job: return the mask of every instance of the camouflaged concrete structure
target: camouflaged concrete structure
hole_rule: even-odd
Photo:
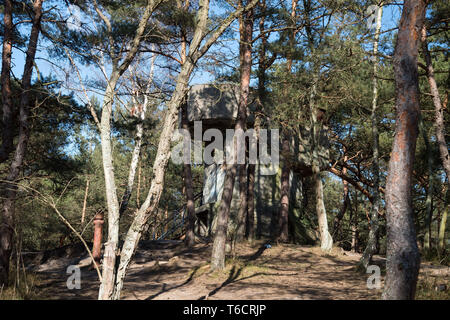
[[[187,100],[187,116],[192,132],[194,121],[202,121],[202,128],[203,132],[210,128],[220,129],[225,134],[225,130],[234,128],[237,114],[239,97],[239,86],[235,84],[222,84],[218,85],[208,84],[206,85],[195,85],[191,87]],[[276,174],[267,175],[267,167],[256,163],[255,178],[255,226],[256,234],[261,237],[269,237],[274,215],[278,210],[280,195],[280,180],[283,157],[280,156],[280,164]],[[196,208],[197,219],[197,232],[203,236],[211,236],[214,231],[216,223],[216,214],[221,199],[225,174],[224,165],[213,163],[204,167],[204,179],[203,194],[201,205]],[[293,138],[291,144],[292,171],[290,175],[291,195],[292,202],[301,203],[302,191],[301,177],[311,175],[311,153],[310,128],[301,128],[301,135]],[[232,235],[236,227],[236,217],[239,207],[239,189],[238,176],[236,179],[230,213],[229,235]],[[325,169],[328,164],[328,150],[326,128],[321,133],[319,155],[321,168]],[[254,118],[251,111],[254,107],[250,105],[248,117],[247,127],[252,129]]]

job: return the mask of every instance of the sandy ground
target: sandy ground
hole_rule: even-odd
[[[231,252],[227,260],[227,269],[222,272],[210,272],[208,262],[210,258],[211,246],[206,244],[198,244],[191,250],[186,250],[181,243],[172,241],[164,242],[142,242],[127,273],[121,299],[151,300],[155,299],[174,300],[195,299],[228,299],[232,300],[251,299],[274,299],[278,300],[319,299],[380,299],[381,289],[367,289],[367,281],[368,275],[355,273],[354,268],[361,255],[345,252],[338,247],[329,254],[322,254],[320,248],[294,245],[277,245],[267,249],[261,241],[252,245],[244,244],[237,246],[234,256]],[[34,269],[42,280],[38,288],[38,296],[44,299],[96,299],[99,284],[96,272],[89,267],[89,260],[85,254],[82,258],[65,257],[51,258]],[[422,264],[420,276],[435,277],[448,285],[450,267],[438,267]],[[68,290],[66,282],[70,275],[65,272],[70,264],[78,264],[81,268],[81,289]],[[384,265],[384,258],[375,256],[375,264]]]

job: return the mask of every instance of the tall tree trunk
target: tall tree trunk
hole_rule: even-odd
[[[2,88],[3,116],[2,120],[3,124],[2,139],[2,144],[0,148],[0,164],[6,160],[13,149],[13,135],[14,127],[12,95],[11,84],[10,80],[11,66],[12,40],[13,34],[12,11],[12,0],[5,0],[4,5],[4,32],[3,39],[2,58],[1,83]]]
[[[105,186],[108,214],[108,236],[105,246],[102,269],[102,282],[99,291],[99,299],[109,299],[113,291],[116,272],[116,255],[119,238],[119,225],[120,219],[119,208],[119,204],[114,176],[114,170],[112,157],[111,134],[111,127],[110,129],[112,106],[113,106],[114,92],[117,81],[113,78],[108,84],[104,100],[101,121],[101,141],[102,159],[104,172]]]
[[[234,182],[237,171],[237,166],[232,164],[227,164],[227,168],[225,177],[224,184],[220,206],[217,215],[217,224],[215,232],[212,252],[211,261],[211,270],[220,270],[224,269],[225,265],[225,249],[227,237],[228,224],[230,207],[231,204],[234,186]]]
[[[348,184],[347,180],[342,180],[343,184],[343,190],[344,188],[343,195],[343,203],[341,209],[334,219],[333,231],[332,235],[334,239],[339,238],[339,231],[341,223],[342,220],[346,212],[349,205]]]
[[[184,239],[186,247],[192,247],[195,243],[195,234],[194,232],[196,216],[195,211],[195,206],[193,188],[192,176],[190,160],[190,153],[189,155],[189,163],[184,163],[184,168],[183,172],[184,176],[184,187],[186,199],[186,205],[187,221],[185,239]],[[186,31],[181,29],[181,61],[183,65],[186,60],[187,48],[187,44]],[[182,128],[188,131],[189,127],[187,111],[187,104],[183,102],[181,109],[181,114]],[[177,2],[178,7],[183,9],[183,10],[187,11],[189,6],[189,0],[184,1],[184,5],[182,0]]]
[[[348,183],[346,180],[342,179],[343,187],[343,203],[341,209],[334,219],[334,223],[333,227],[332,236],[334,239],[338,238],[338,232],[340,225],[341,221],[343,218],[348,207],[349,201],[349,192]],[[346,153],[346,149],[344,146],[344,163],[347,161],[348,157]],[[346,175],[347,171],[347,167],[343,167],[342,170],[342,175]]]
[[[253,24],[253,10],[243,15],[243,16],[240,20],[240,49],[241,71],[245,76],[245,80],[250,79],[251,71],[252,43],[253,37],[252,38]],[[246,167],[247,160],[245,163],[238,166],[239,174],[239,195],[240,203],[237,218],[237,222],[235,240],[239,242],[243,240],[245,233],[245,223],[248,207],[248,202],[247,193],[248,189],[247,184],[247,165]],[[248,99],[249,88],[243,88],[241,84],[241,95],[246,93]],[[248,149],[246,142],[244,140],[244,147],[246,153]],[[246,128],[246,120],[244,123],[244,131]],[[247,111],[245,105],[245,113]],[[244,93],[246,89],[248,92]]]
[[[450,189],[447,189],[445,202],[444,203],[444,210],[441,219],[441,221],[439,229],[439,238],[438,249],[440,254],[443,253],[446,248],[446,242],[445,236],[446,228],[448,213],[450,205]]]
[[[288,242],[289,235],[288,232],[288,225],[289,205],[290,185],[289,180],[290,170],[289,157],[290,147],[289,134],[286,132],[284,132],[282,144],[282,153],[284,156],[284,160],[280,180],[280,197],[281,195],[278,216],[278,220],[276,233],[276,237],[277,241],[282,242]]]
[[[108,212],[108,236],[105,246],[102,270],[102,281],[100,285],[98,298],[102,300],[112,299],[115,286],[117,263],[116,265],[119,236],[119,228],[121,205],[118,200],[112,156],[111,125],[111,117],[117,83],[122,75],[127,70],[137,54],[144,33],[150,17],[155,9],[162,2],[158,0],[148,0],[142,17],[139,22],[131,47],[126,56],[119,65],[118,59],[114,59],[115,53],[111,52],[113,63],[112,71],[108,80],[102,107],[102,112],[100,124],[100,132],[102,156],[102,161],[104,172],[105,188]],[[131,167],[133,178],[140,152],[134,153]],[[122,212],[125,210],[129,197],[126,189],[125,194],[125,201],[122,201]],[[97,11],[103,20],[107,19],[102,15],[94,2]],[[111,34],[109,34],[110,42],[114,41]],[[140,145],[138,140],[134,152],[137,146],[140,151]]]
[[[420,128],[424,141],[426,149],[427,164],[428,178],[428,185],[426,199],[426,210],[425,229],[426,231],[424,237],[424,249],[429,250],[431,246],[431,226],[433,207],[433,163],[432,158],[433,156],[428,137],[426,130],[423,123],[423,119],[420,119]]]
[[[359,266],[365,270],[372,261],[372,258],[376,251],[378,246],[379,213],[380,205],[380,197],[379,186],[380,182],[379,161],[379,144],[378,121],[377,113],[378,105],[377,107],[378,89],[377,78],[378,56],[378,46],[381,27],[383,6],[382,8],[382,2],[377,11],[375,35],[373,46],[373,57],[374,61],[373,70],[373,77],[372,81],[373,85],[373,93],[371,119],[372,131],[373,155],[372,164],[373,186],[373,199],[370,222],[370,226],[367,244],[362,256],[359,262]]]
[[[258,97],[256,106],[257,108],[255,112],[254,135],[255,137],[254,142],[257,146],[259,139],[259,135],[261,127],[261,113],[263,109],[265,97],[265,89],[266,77],[265,75],[267,67],[266,57],[267,35],[265,32],[265,24],[266,4],[265,0],[259,0],[259,6],[261,14],[259,25],[259,30],[261,38],[261,42],[258,53],[258,69],[257,73],[258,79],[258,84],[257,91]],[[255,197],[254,193],[255,187],[255,180],[256,168],[255,164],[249,164],[248,171],[248,184],[247,227],[248,225],[247,235],[249,240],[253,241],[256,235],[255,224]]]
[[[450,185],[450,159],[447,144],[445,138],[445,129],[443,113],[444,109],[442,105],[434,74],[431,56],[428,49],[427,34],[426,26],[423,24],[421,36],[424,59],[426,63],[426,71],[435,110],[435,118],[436,138],[438,143],[441,160]],[[427,193],[427,198],[426,203],[427,207],[426,230],[424,241],[424,249],[430,249],[432,243],[431,238],[432,205],[432,178],[430,174],[429,181],[429,189]],[[431,153],[427,151],[428,159],[428,167],[432,166],[431,159]],[[447,208],[444,212],[445,219],[448,210]],[[441,233],[439,233],[439,241],[441,241]],[[428,142],[427,140],[427,150],[429,149]],[[443,227],[445,231],[445,221]]]
[[[324,205],[323,190],[322,179],[321,181],[320,171],[315,170],[313,177],[314,181],[314,186],[316,198],[316,211],[318,216],[318,220],[321,242],[321,249],[324,251],[330,251],[332,248],[333,240],[328,230],[328,224],[325,206]]]
[[[137,207],[140,207],[140,200],[141,182],[141,174],[142,166],[139,162],[138,169],[138,178],[136,192],[136,201]]]
[[[330,251],[332,248],[333,240],[328,230],[328,225],[326,209],[324,204],[323,187],[320,171],[318,153],[317,148],[319,148],[320,138],[320,124],[317,118],[317,109],[315,105],[316,89],[318,78],[316,75],[313,80],[314,82],[311,89],[310,97],[311,127],[311,146],[312,150],[311,154],[312,158],[311,162],[312,166],[315,196],[316,196],[316,211],[318,218],[319,229],[321,241],[321,249],[324,251]]]
[[[247,210],[248,203],[247,202],[247,172],[246,165],[239,164],[237,168],[238,179],[239,183],[239,207],[238,212],[236,218],[236,227],[234,231],[233,239],[232,248],[235,249],[235,243],[242,241],[243,237],[244,229],[245,218]],[[244,56],[246,48],[245,41],[246,43],[246,35],[244,31],[246,22],[243,15],[239,17],[240,50],[239,49],[241,71],[242,73],[242,65],[244,60]],[[242,0],[239,0],[238,3],[239,7],[242,7]],[[244,142],[245,153],[247,153],[247,144]],[[246,122],[244,124],[243,130],[247,129]]]
[[[289,228],[288,228],[290,185],[289,179],[291,168],[289,160],[290,144],[290,136],[287,130],[284,130],[283,134],[282,151],[284,155],[284,160],[280,180],[280,204],[278,213],[277,234],[277,241],[282,242],[288,242],[289,236]],[[297,0],[292,0],[291,5],[291,19],[289,23],[292,29],[289,33],[289,41],[290,47],[287,56],[287,64],[286,64],[288,76],[289,78],[291,76],[293,59],[292,51],[294,50],[295,42],[295,24]],[[285,95],[289,95],[287,91]],[[286,89],[290,89],[287,86]]]
[[[140,153],[142,144],[142,139],[144,130],[142,117],[139,122],[136,126],[136,130],[137,130],[135,138],[135,145],[133,149],[132,156],[130,164],[128,178],[125,190],[122,196],[120,203],[119,212],[119,216],[121,217],[128,207],[129,201],[130,200],[134,184],[136,172],[139,162]],[[141,112],[145,115],[145,110]]]
[[[194,232],[196,216],[195,211],[195,206],[193,189],[193,185],[191,167],[191,163],[184,163],[184,183],[186,199],[187,224],[186,229],[185,243],[187,247],[192,247],[195,243],[195,234]],[[183,103],[181,111],[182,113],[182,128],[185,130],[189,130],[187,115],[187,107],[186,103]]]
[[[84,193],[83,205],[81,219],[81,224],[83,227],[85,220],[86,211],[87,205],[87,201],[89,189],[89,185],[90,181],[88,177],[86,180],[85,195]]]
[[[358,252],[359,243],[358,222],[358,198],[357,191],[355,191],[355,193],[353,201],[354,205],[354,209],[352,209],[351,222],[352,239],[351,242],[351,251],[354,252]]]
[[[40,25],[42,13],[42,4],[43,0],[35,0],[33,3],[33,9],[34,15],[32,21],[32,26],[26,56],[24,70],[22,78],[19,117],[19,134],[18,141],[6,181],[9,181],[2,186],[4,197],[2,212],[2,223],[0,227],[0,285],[7,285],[8,281],[9,267],[9,262],[12,249],[12,241],[14,230],[15,208],[15,204],[17,189],[15,182],[19,176],[26,153],[29,136],[28,118],[30,109],[30,102],[31,80],[34,62],[40,30]]]
[[[237,156],[237,143],[233,144],[235,152],[233,152],[235,160],[231,163],[227,163],[227,166],[221,202],[218,212],[217,225],[214,240],[211,259],[211,270],[219,270],[225,268],[225,247],[228,227],[228,223],[230,208],[233,192],[235,179],[238,167],[236,156]],[[246,128],[247,110],[252,61],[251,57],[252,53],[252,47],[253,15],[253,8],[243,13],[244,17],[243,30],[244,35],[240,44],[242,52],[241,57],[240,92],[240,96],[237,119],[235,127],[235,133]],[[246,166],[242,164],[239,166]]]
[[[444,111],[439,94],[438,88],[435,80],[431,57],[428,48],[427,37],[427,33],[425,25],[423,25],[422,30],[421,36],[422,42],[422,46],[424,57],[426,64],[426,68],[427,76],[430,87],[432,98],[435,108],[435,116],[436,138],[439,148],[440,155],[447,177],[448,182],[450,186],[450,158],[447,144],[445,138],[445,128],[443,111]]]
[[[412,174],[418,130],[418,122],[420,114],[417,61],[419,41],[425,13],[425,3],[421,0],[405,0],[401,17],[395,51],[393,60],[396,89],[396,126],[386,186],[387,256],[385,284],[382,299],[414,299],[420,262],[420,256],[417,245],[413,214],[411,191]]]
[[[248,184],[248,176],[246,164],[242,165],[242,163],[239,167],[239,190],[240,204],[237,219],[237,224],[236,228],[235,241],[238,242],[242,242],[245,236],[245,231],[246,219],[248,208],[248,197],[247,193],[248,189],[247,182]]]
[[[255,164],[249,164],[248,169],[248,178],[247,176],[248,181],[247,188],[248,186],[247,195],[247,220],[246,235],[247,239],[251,242],[254,240],[255,236],[255,199],[254,195],[255,189],[255,174],[256,168]]]
[[[326,209],[324,204],[323,187],[320,172],[320,164],[318,150],[320,146],[320,133],[322,124],[318,119],[318,109],[315,104],[315,100],[317,95],[317,86],[320,75],[320,71],[317,62],[312,62],[312,69],[313,75],[312,84],[309,97],[309,106],[311,126],[311,157],[312,177],[314,184],[314,189],[316,197],[316,212],[318,217],[318,221],[321,241],[321,249],[324,251],[330,251],[332,248],[333,240],[328,230],[328,225]],[[314,56],[315,48],[312,24],[310,15],[313,9],[310,0],[303,0],[303,5],[305,13],[305,27],[311,56]]]

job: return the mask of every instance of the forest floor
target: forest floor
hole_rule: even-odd
[[[263,242],[256,242],[252,245],[246,243],[235,247],[235,254],[229,253],[226,268],[223,272],[210,272],[208,263],[211,252],[211,244],[198,244],[191,250],[185,249],[182,243],[175,241],[145,241],[140,244],[127,275],[122,293],[122,299],[150,300],[155,299],[174,300],[195,299],[290,299],[380,299],[381,289],[368,289],[366,283],[370,274],[360,274],[353,271],[361,255],[334,248],[329,254],[325,254],[317,247],[283,244],[266,248]],[[40,279],[36,289],[36,298],[41,299],[96,299],[99,285],[96,271],[89,267],[89,256],[72,251],[56,257],[48,256],[45,262],[34,266],[33,270]],[[450,299],[449,290],[450,268],[445,266],[435,266],[428,263],[422,263],[418,288],[427,291],[418,298],[430,299],[434,298]],[[80,265],[81,269],[81,289],[68,290],[66,282],[69,276],[66,271],[70,264]],[[376,255],[374,262],[384,270],[385,259]],[[445,288],[438,296],[432,293],[437,284]]]

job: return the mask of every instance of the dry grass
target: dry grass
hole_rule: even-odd
[[[39,299],[37,292],[37,286],[41,283],[41,279],[35,274],[31,273],[22,275],[18,280],[15,273],[11,273],[9,286],[5,287],[0,287],[0,300],[28,300]]]
[[[449,289],[450,282],[447,278],[439,277],[425,276],[419,278],[417,285],[416,294],[416,300],[450,300],[450,287]]]
[[[360,254],[350,254],[335,247],[331,252],[323,253],[319,247],[291,245],[274,245],[263,250],[264,242],[251,245],[243,243],[236,246],[235,254],[228,253],[225,270],[211,272],[210,265],[211,247],[207,245],[198,245],[191,250],[186,250],[182,247],[164,247],[152,249],[141,249],[138,253],[138,259],[132,265],[125,281],[123,299],[160,299],[164,300],[205,299],[211,300],[218,299],[295,299],[380,299],[382,289],[374,290],[367,289],[367,274],[355,274],[354,267],[360,259]],[[65,274],[56,269],[41,275],[40,296],[52,299],[97,299],[98,282],[95,273],[86,271],[81,290],[67,291]],[[421,266],[419,283],[417,289],[417,299],[450,299],[448,291],[450,275],[450,267],[423,262]],[[13,299],[24,299],[33,296],[18,294],[10,289],[2,298]],[[383,284],[385,259],[377,255],[375,263],[381,267]],[[442,290],[443,284],[447,286],[447,290]]]

